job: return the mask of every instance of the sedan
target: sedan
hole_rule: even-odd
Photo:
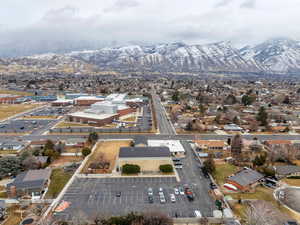
[[[178,188],[174,188],[174,193],[177,195],[179,195],[179,191]]]

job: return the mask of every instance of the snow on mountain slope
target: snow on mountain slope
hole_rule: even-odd
[[[8,59],[0,61],[1,65],[17,64],[42,68],[54,68],[58,66],[62,68],[69,65],[73,68],[92,67],[96,70],[137,71],[184,72],[218,71],[225,72],[257,72],[280,73],[291,73],[300,72],[300,42],[289,39],[273,39],[252,47],[248,46],[238,49],[232,46],[230,42],[223,42],[201,45],[190,45],[180,42],[151,45],[133,45],[117,47],[108,47],[96,50],[74,51],[67,54],[57,54],[51,53],[18,58]]]
[[[269,40],[263,43],[253,47],[248,46],[240,50],[240,54],[246,59],[251,59],[263,66],[264,70],[283,73],[294,72],[300,71],[300,42],[289,39],[278,38],[280,39],[275,39]]]

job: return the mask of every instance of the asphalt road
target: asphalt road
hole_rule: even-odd
[[[157,123],[160,134],[168,134],[172,135],[176,134],[176,132],[172,124],[167,117],[166,112],[164,107],[161,103],[161,101],[158,95],[154,94],[152,96]]]
[[[206,140],[226,140],[233,135],[218,135],[214,134],[202,135],[201,136],[197,135],[173,135],[151,134],[99,134],[99,139],[134,139],[135,137],[140,135],[144,136],[148,139],[167,140],[193,140],[197,139]],[[88,134],[70,134],[62,135],[64,134],[58,135],[41,135],[13,136],[12,135],[8,136],[4,134],[0,135],[0,140],[6,140],[7,138],[19,140],[20,139],[27,141],[40,140],[42,139],[61,140],[72,138],[87,138]],[[300,140],[300,135],[282,135],[243,135],[243,138],[250,140],[256,137],[260,140]]]

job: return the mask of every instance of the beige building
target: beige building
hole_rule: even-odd
[[[121,171],[122,166],[126,164],[132,164],[139,165],[141,169],[141,172],[159,172],[159,166],[165,164],[173,164],[171,158],[171,156],[170,151],[168,147],[121,147],[120,149],[117,167],[118,167],[119,171]]]

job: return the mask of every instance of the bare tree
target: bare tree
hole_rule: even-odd
[[[245,216],[247,224],[248,225],[274,225],[283,224],[283,217],[281,213],[271,205],[268,203],[264,201],[257,201],[253,203],[246,209]]]

